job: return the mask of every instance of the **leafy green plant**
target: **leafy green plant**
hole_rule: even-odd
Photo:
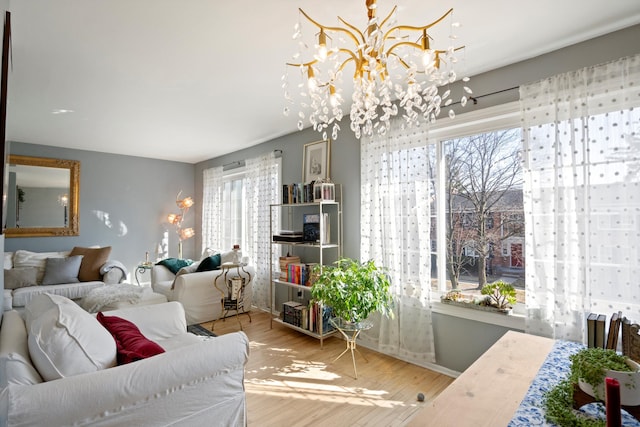
[[[569,379],[563,380],[546,394],[544,403],[545,409],[545,416],[547,420],[561,427],[567,426],[576,427],[605,427],[606,423],[605,420],[590,418],[585,414],[573,409],[573,394],[574,388],[573,384]]]
[[[371,312],[377,311],[386,316],[394,316],[391,309],[393,300],[389,277],[385,269],[376,265],[373,260],[363,263],[347,258],[342,258],[330,266],[315,265],[313,272],[317,277],[311,290],[311,294],[314,299],[332,308],[334,316],[339,317],[346,321],[357,322],[365,320]]]
[[[593,426],[604,427],[606,421],[588,417],[583,413],[573,409],[573,399],[574,385],[581,379],[592,386],[595,392],[597,386],[603,382],[606,370],[627,371],[632,371],[632,368],[627,365],[625,356],[619,355],[614,351],[600,348],[586,348],[571,356],[570,359],[572,363],[570,372],[567,378],[563,380],[555,387],[546,393],[544,402],[546,419],[560,426],[568,426],[589,427]]]
[[[487,296],[490,304],[500,309],[505,309],[510,308],[511,305],[516,303],[516,293],[515,289],[512,285],[502,281],[497,281],[495,282],[484,286],[481,291],[482,294]]]
[[[581,379],[593,387],[594,392],[599,385],[603,383],[606,370],[612,370],[624,372],[633,371],[626,362],[626,357],[618,354],[614,351],[596,347],[584,349],[570,357],[572,364],[570,380],[576,383]],[[594,396],[599,399],[603,399],[605,396]]]

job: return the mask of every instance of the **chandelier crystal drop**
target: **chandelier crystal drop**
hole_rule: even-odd
[[[421,122],[434,123],[443,108],[449,108],[448,116],[454,118],[453,104],[459,103],[464,106],[471,91],[466,84],[469,79],[465,76],[464,94],[457,103],[452,101],[450,89],[440,95],[440,87],[446,87],[458,79],[453,66],[458,62],[455,54],[465,46],[454,47],[453,42],[456,38],[452,30],[459,25],[455,23],[450,24],[449,45],[445,47],[431,47],[433,40],[429,33],[437,25],[452,15],[453,8],[433,22],[423,26],[395,25],[396,6],[381,22],[376,15],[377,5],[375,0],[365,0],[368,13],[367,27],[363,32],[338,16],[341,26],[325,26],[317,22],[299,8],[300,14],[313,29],[312,42],[305,40],[302,22],[294,26],[293,40],[298,44],[298,50],[293,56],[282,79],[285,98],[288,104],[297,103],[290,91],[289,70],[297,70],[301,80],[294,90],[299,98],[298,129],[303,130],[306,119],[326,140],[330,129],[332,139],[337,139],[344,107],[343,89],[345,82],[344,72],[353,67],[353,92],[350,112],[351,128],[358,140],[361,136],[385,135],[392,117],[402,114],[406,126],[419,126]],[[283,112],[289,116],[291,109],[287,104]]]

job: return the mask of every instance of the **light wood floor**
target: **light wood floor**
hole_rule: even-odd
[[[271,330],[269,314],[255,310],[251,311],[252,323],[245,314],[240,316],[243,328],[250,340],[251,354],[246,368],[245,381],[249,426],[401,426],[406,424],[418,410],[426,404],[417,401],[417,393],[425,394],[425,402],[432,400],[454,380],[450,377],[359,347],[368,362],[357,354],[358,379],[354,378],[352,362],[349,352],[333,364],[332,360],[345,349],[345,341],[337,337],[326,338],[322,349],[319,341],[274,322]],[[240,330],[236,318],[229,318],[224,321],[215,321],[214,332],[219,335]],[[210,329],[211,322],[202,325]]]

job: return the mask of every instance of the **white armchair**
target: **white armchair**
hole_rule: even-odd
[[[222,318],[223,312],[221,301],[223,296],[220,291],[215,285],[215,279],[224,274],[222,270],[205,271],[176,275],[163,265],[153,265],[151,272],[151,285],[154,292],[165,295],[169,301],[179,301],[184,307],[188,324],[204,323]],[[244,296],[244,311],[249,311],[251,307],[252,291],[252,280],[246,284]],[[245,278],[249,275],[253,278],[256,270],[251,266],[246,266],[239,274]],[[237,277],[238,273],[235,268],[229,271],[227,278]],[[236,311],[232,310],[227,314],[235,315]]]

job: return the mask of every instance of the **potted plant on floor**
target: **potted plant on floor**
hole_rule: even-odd
[[[317,265],[314,269],[314,273],[317,277],[312,287],[311,292],[312,297],[332,309],[333,316],[348,322],[356,323],[364,321],[372,312],[377,311],[382,315],[392,317],[392,297],[389,277],[384,268],[377,266],[373,260],[364,263],[348,258],[342,258],[330,266],[323,266]]]

